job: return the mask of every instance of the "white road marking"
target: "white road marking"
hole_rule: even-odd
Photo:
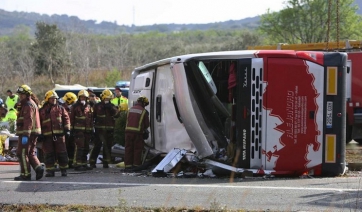
[[[121,186],[146,186],[169,187],[186,187],[209,188],[229,188],[238,189],[242,188],[247,189],[260,189],[283,190],[299,190],[322,191],[336,191],[340,192],[351,191],[361,191],[361,188],[352,189],[344,188],[337,188],[305,187],[290,187],[258,186],[247,186],[237,185],[203,184],[160,184],[138,183],[115,183],[93,182],[62,182],[42,181],[2,181],[2,183],[23,184],[51,184],[74,185],[88,185]]]

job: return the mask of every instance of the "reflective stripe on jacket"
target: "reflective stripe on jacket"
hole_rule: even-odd
[[[125,131],[128,132],[138,133],[142,134],[146,128],[147,129],[149,126],[149,117],[148,113],[140,103],[136,103],[128,112],[127,119],[126,127]]]
[[[97,103],[94,107],[95,129],[103,129],[112,130],[114,129],[115,121],[113,117],[116,115],[117,111],[117,109],[113,104],[109,103],[109,105],[107,105],[103,102],[99,102],[101,103]]]
[[[41,134],[40,118],[39,115],[38,107],[33,100],[30,99],[30,97],[28,97],[20,101],[21,107],[21,109],[18,115],[17,123],[16,124],[17,128],[16,133],[19,136],[25,136],[29,137],[32,134],[38,135]]]
[[[39,110],[41,124],[42,134],[46,136],[52,135],[50,136],[64,134],[64,131],[69,131],[70,129],[70,119],[68,113],[64,107],[59,105],[51,105],[47,103]]]
[[[78,100],[78,102],[72,105],[70,115],[71,124],[71,128],[72,130],[85,131],[93,131],[94,124],[93,123],[93,109],[89,103],[88,102],[84,105],[82,105]]]

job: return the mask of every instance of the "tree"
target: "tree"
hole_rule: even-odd
[[[53,25],[47,24],[43,22],[36,22],[36,33],[35,31],[36,42],[32,46],[32,52],[36,60],[37,71],[35,72],[38,74],[42,74],[47,73],[50,78],[52,83],[54,83],[53,76],[57,76],[67,62],[68,56],[65,51],[65,42],[66,40],[62,32],[58,29],[57,25]]]
[[[4,88],[5,83],[4,82],[8,81],[9,77],[11,76],[12,64],[10,58],[9,59],[10,52],[9,47],[8,49],[7,44],[8,38],[3,38],[1,39],[0,40],[0,79],[2,83],[0,85],[0,89],[3,90]]]
[[[358,39],[361,35],[360,29],[362,28],[361,16],[356,13],[358,7],[354,5],[353,6],[354,0],[289,0],[284,3],[286,5],[285,9],[278,12],[268,12],[261,16],[261,23],[259,30],[266,35],[267,42],[272,44],[281,43],[308,43],[332,41],[347,39]],[[328,23],[331,27],[329,38],[328,35]],[[328,8],[330,8],[330,18],[328,18]],[[337,28],[339,29],[337,33]]]

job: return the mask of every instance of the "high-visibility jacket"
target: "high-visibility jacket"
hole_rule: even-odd
[[[113,103],[118,109],[122,103],[128,104],[128,99],[126,97],[122,96],[118,97],[116,97],[111,100],[112,105]]]
[[[140,103],[136,103],[128,112],[126,125],[125,132],[128,132],[142,134],[149,126],[149,116],[148,112]]]
[[[19,112],[17,121],[16,126],[17,126],[16,131],[16,135],[21,136],[25,136],[29,137],[32,134],[37,135],[41,134],[41,127],[39,114],[38,107],[34,101],[28,97],[20,101],[21,108]]]
[[[80,131],[84,131],[93,132],[94,125],[93,120],[93,109],[89,102],[85,102],[87,103],[85,105],[81,104],[79,100],[74,104],[72,105],[70,114],[71,126],[71,130]]]
[[[68,113],[64,107],[58,104],[52,105],[48,103],[45,103],[41,109],[39,110],[41,125],[42,134],[45,136],[64,135],[65,130],[66,131],[70,131],[70,119]]]
[[[5,104],[8,110],[11,108],[15,108],[16,103],[18,103],[19,99],[18,95],[16,94],[14,94],[10,97],[9,95],[6,99]]]
[[[12,108],[13,109],[11,109],[7,112],[6,117],[9,121],[10,120],[16,121],[17,119],[17,114],[16,110]]]
[[[114,128],[115,122],[114,117],[117,113],[117,107],[110,103],[106,104],[103,101],[94,105],[94,110],[95,128],[98,129],[113,130]]]

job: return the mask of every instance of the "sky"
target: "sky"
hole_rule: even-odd
[[[0,9],[8,11],[29,12],[33,12],[50,15],[56,14],[61,15],[76,16],[83,20],[96,20],[98,23],[102,21],[117,22],[118,25],[130,25],[134,24],[137,26],[159,24],[195,24],[221,22],[231,20],[238,20],[264,14],[267,10],[276,11],[283,9],[285,0],[190,0],[181,0],[177,1],[163,0],[0,0]]]

